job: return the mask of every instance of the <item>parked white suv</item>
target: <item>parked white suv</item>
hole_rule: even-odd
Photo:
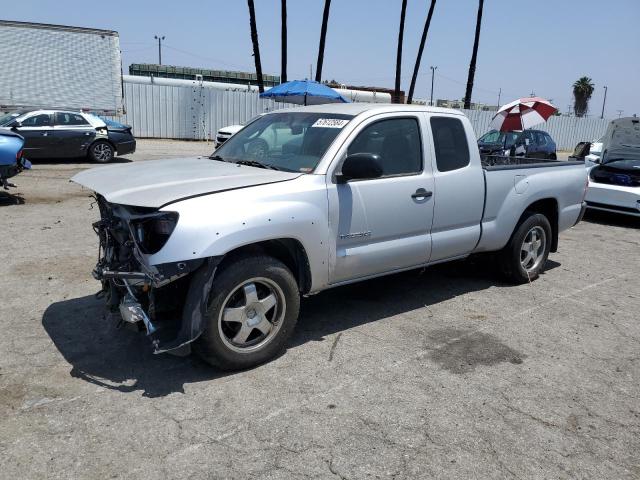
[[[218,130],[216,134],[215,142],[215,147],[218,148],[232,136],[243,128],[243,125],[233,125],[225,127]]]

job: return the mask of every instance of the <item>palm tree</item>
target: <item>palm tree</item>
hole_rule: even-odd
[[[281,0],[281,79],[281,83],[287,82],[287,21],[286,0]]]
[[[400,103],[400,94],[401,72],[402,51],[403,43],[404,26],[407,3],[407,0],[402,0],[401,12],[399,29],[397,49],[396,65],[395,80],[395,84],[394,93],[392,101],[394,103]]]
[[[577,117],[582,117],[588,112],[588,103],[593,93],[595,86],[592,81],[592,79],[586,76],[583,76],[576,81],[573,85],[574,105],[574,112]]]
[[[437,0],[432,0],[424,27],[413,73],[408,95],[407,103],[412,103],[413,96],[417,79],[417,77],[426,40],[432,17],[436,1]]]
[[[316,72],[315,79],[317,82],[321,82],[322,68],[323,64],[325,43],[327,28],[331,0],[325,0],[320,40]]]
[[[254,4],[254,0],[248,0],[248,5],[250,18],[250,22],[251,36],[253,47],[253,54],[255,62],[256,73],[258,86],[260,93],[264,92],[264,86],[262,73],[262,69],[260,57],[258,37],[256,23],[255,11]]]
[[[474,43],[471,61],[470,63],[466,91],[464,99],[464,109],[470,109],[470,108],[476,65],[480,34],[484,0],[479,0],[479,7],[478,9],[476,26]]]

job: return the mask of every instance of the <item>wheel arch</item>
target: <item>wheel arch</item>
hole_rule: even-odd
[[[307,293],[311,290],[312,280],[311,268],[306,250],[299,240],[292,238],[277,238],[252,243],[237,247],[224,254],[222,261],[220,262],[219,269],[223,269],[233,263],[233,260],[243,256],[254,254],[264,254],[272,257],[282,262],[293,274],[298,284],[299,291],[303,294]]]
[[[524,219],[528,217],[532,213],[536,213],[543,214],[548,219],[552,229],[551,252],[556,252],[558,247],[559,219],[559,208],[558,201],[554,198],[545,198],[537,200],[526,207],[523,213],[517,223],[514,232]]]

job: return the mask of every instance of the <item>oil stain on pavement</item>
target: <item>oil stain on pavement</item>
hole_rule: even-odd
[[[449,328],[435,330],[430,332],[427,348],[431,351],[430,358],[443,368],[457,374],[462,374],[473,370],[478,366],[490,366],[503,363],[521,364],[526,356],[502,343],[497,337],[482,332]]]

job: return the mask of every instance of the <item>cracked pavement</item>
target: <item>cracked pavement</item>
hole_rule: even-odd
[[[409,479],[424,478],[640,479],[640,282],[640,221],[609,215],[588,215],[587,220],[561,235],[559,252],[551,255],[547,272],[530,285],[506,286],[493,273],[488,259],[472,259],[331,290],[303,300],[299,325],[286,353],[269,364],[239,373],[218,372],[193,357],[154,356],[144,336],[117,328],[104,318],[103,304],[92,296],[100,288],[90,275],[98,251],[91,223],[98,215],[86,192],[66,180],[88,163],[36,163],[34,170],[16,178],[19,196],[0,198],[0,470],[0,477],[25,479],[166,478],[212,479],[247,478]],[[134,160],[207,153],[210,147],[200,142],[140,141]]]

